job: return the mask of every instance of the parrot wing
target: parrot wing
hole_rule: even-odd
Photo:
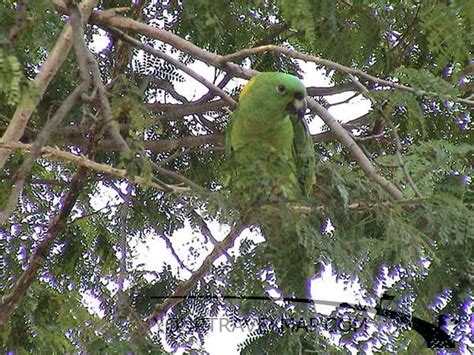
[[[315,177],[314,172],[316,163],[312,138],[309,132],[309,129],[304,119],[300,119],[299,117],[295,116],[291,117],[294,133],[293,147],[298,178],[299,183],[304,196],[309,196],[315,183]]]

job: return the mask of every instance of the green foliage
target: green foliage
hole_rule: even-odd
[[[411,68],[407,68],[402,66],[396,70],[395,77],[400,80],[400,82],[419,90],[423,90],[430,93],[433,92],[440,98],[446,100],[456,98],[459,94],[455,87],[454,87],[441,78],[426,70],[418,70]]]
[[[126,157],[109,147],[111,137],[105,133],[91,159],[155,181],[184,186],[169,173],[178,173],[203,188],[180,195],[133,184],[125,218],[121,213],[128,181],[90,171],[69,219],[62,220],[64,230],[55,237],[41,269],[0,334],[0,348],[3,352],[28,353],[165,353],[164,345],[204,351],[204,339],[212,329],[207,317],[225,316],[233,326],[264,318],[277,320],[284,316],[309,317],[315,314],[310,308],[274,302],[256,302],[252,300],[186,299],[167,313],[167,322],[158,332],[145,336],[139,321],[150,315],[161,297],[171,295],[190,274],[167,259],[172,245],[186,267],[196,271],[213,246],[204,235],[203,221],[209,225],[251,222],[251,231],[264,233],[266,239],[239,238],[229,255],[222,256],[188,293],[192,295],[265,295],[273,288],[285,295],[307,296],[306,281],[329,263],[342,281],[359,283],[369,304],[378,301],[379,286],[394,281],[386,290],[400,300],[394,307],[436,324],[438,315],[448,313],[462,321],[454,330],[459,353],[471,313],[465,309],[465,301],[472,296],[474,275],[474,196],[472,187],[473,151],[471,108],[457,100],[472,95],[472,46],[474,15],[473,0],[433,1],[228,0],[149,1],[120,14],[169,31],[210,52],[224,55],[246,48],[268,44],[281,45],[324,58],[414,88],[418,93],[396,90],[361,80],[385,114],[397,127],[401,138],[403,162],[422,197],[417,197],[399,163],[389,127],[385,124],[382,138],[357,141],[382,175],[402,190],[406,201],[395,202],[363,173],[347,150],[335,140],[320,142],[313,147],[320,160],[315,170],[317,185],[310,196],[293,201],[267,199],[274,184],[268,167],[278,167],[282,160],[261,161],[257,147],[250,149],[254,162],[234,172],[234,191],[226,191],[229,163],[219,138],[197,146],[179,144],[205,134],[222,135],[229,118],[228,110],[202,108],[195,101],[211,105],[220,98],[188,89],[196,82],[171,65],[110,36],[108,45],[95,55],[108,92],[114,123],[139,158]],[[11,219],[0,227],[0,297],[8,294],[25,269],[32,254],[45,236],[78,169],[75,165],[45,157],[35,162]],[[3,1],[0,8],[0,136],[4,132],[24,94],[35,95],[32,82],[63,29],[67,16],[58,15],[49,0],[29,1],[25,19],[17,36],[10,41],[9,33],[18,20],[17,1]],[[277,353],[366,351],[372,342],[378,344],[372,351],[418,353],[427,350],[424,341],[412,331],[388,332],[389,320],[374,318],[360,332],[331,332],[339,343],[320,329],[310,332],[253,330],[239,348],[243,354]],[[46,143],[79,154],[86,154],[86,147],[101,115],[97,97],[77,104]],[[21,141],[29,144],[79,82],[76,59],[72,53],[59,68],[28,124]],[[281,71],[307,78],[312,72],[299,61],[270,52],[252,56],[242,64],[260,71]],[[28,153],[14,151],[0,175],[0,204],[3,209],[16,180],[15,173]],[[162,42],[141,35],[136,37],[199,71],[199,63],[188,54]],[[120,309],[117,288],[123,243],[127,249],[124,297],[130,308]],[[374,106],[368,119],[351,131],[355,136],[373,135],[374,122],[382,117]],[[151,260],[163,261],[160,267],[137,264],[143,249],[140,243],[154,240]],[[130,1],[102,0],[98,10],[130,6]],[[91,46],[101,32],[96,25],[86,27],[86,43]],[[345,75],[322,67],[335,85],[349,82]],[[210,73],[207,69],[200,74],[217,83],[223,78],[222,66]],[[242,82],[232,80],[223,88],[233,96],[239,93]],[[200,110],[184,116],[176,113],[195,104]],[[167,175],[152,170],[150,161],[169,171]],[[318,97],[324,103],[334,102],[328,97]],[[441,299],[446,305],[433,307]],[[185,226],[188,233],[177,233]]]
[[[460,4],[456,4],[437,3],[431,6],[424,7],[421,14],[422,19],[421,28],[427,39],[428,43],[428,49],[434,57],[438,70],[442,70],[447,64],[454,63],[462,63],[469,59],[468,48],[472,47],[472,36],[474,33],[468,28],[472,25],[460,16],[460,10],[470,6],[467,1],[461,1]]]
[[[353,6],[342,5],[335,1],[323,0],[314,1],[308,0],[289,1],[282,0],[278,2],[282,16],[295,29],[301,32],[304,36],[304,40],[298,39],[296,44],[305,48],[309,51],[327,58],[338,58],[338,61],[347,65],[365,66],[371,55],[382,43],[383,28],[377,20],[376,9],[357,1]],[[335,41],[339,42],[337,46],[333,46]]]
[[[23,77],[20,64],[18,60],[14,55],[6,53],[3,49],[0,48],[0,89],[1,87],[0,95],[3,95],[5,98],[6,104],[10,105],[14,105],[20,100],[22,88],[21,85]]]

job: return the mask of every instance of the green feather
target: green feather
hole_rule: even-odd
[[[272,72],[259,74],[250,80],[241,93],[238,107],[232,115],[226,134],[226,148],[231,164],[230,188],[245,195],[247,201],[258,202],[254,200],[271,200],[282,195],[289,200],[295,200],[302,196],[308,196],[315,182],[314,177],[314,171],[315,161],[312,140],[305,122],[295,114],[289,114],[287,108],[295,99],[295,95],[299,98],[306,95],[305,87],[297,77],[288,74]]]
[[[297,103],[301,108],[306,91],[300,80],[292,75],[280,73],[261,73],[251,79],[241,92],[238,107],[232,115],[226,134],[226,147],[229,164],[228,175],[228,186],[240,205],[242,210],[244,220],[248,223],[259,225],[267,240],[264,253],[271,263],[276,273],[281,291],[288,295],[294,292],[299,297],[306,297],[306,279],[314,273],[313,261],[295,228],[295,219],[290,206],[287,202],[300,200],[311,193],[315,180],[314,174],[315,156],[312,140],[306,124],[297,112]],[[289,265],[286,261],[292,259],[296,254],[301,263]]]

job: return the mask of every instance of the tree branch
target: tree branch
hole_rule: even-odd
[[[7,206],[4,211],[0,211],[0,225],[10,217],[14,210],[24,186],[25,180],[35,161],[40,155],[41,148],[45,145],[50,135],[71,110],[78,100],[85,87],[80,85],[68,96],[50,120],[48,120],[37,136],[35,141],[32,146],[30,153],[24,161],[13,177],[15,182],[15,186],[11,192],[8,199]]]
[[[40,241],[29,262],[26,269],[17,280],[10,292],[2,296],[0,300],[0,329],[2,329],[20,302],[27,290],[34,281],[38,270],[42,267],[51,246],[54,240],[64,229],[66,225],[65,222],[69,216],[86,180],[87,172],[87,168],[81,166],[71,182],[70,189],[61,201],[62,206],[60,211],[54,217],[51,221],[50,225],[42,241]]]
[[[102,81],[99,67],[94,57],[87,47],[84,37],[83,27],[83,23],[81,20],[81,13],[77,5],[73,5],[71,0],[67,0],[68,8],[71,18],[71,25],[73,29],[74,39],[74,47],[78,61],[82,80],[88,85],[91,81],[97,90],[100,106],[102,109],[102,121],[107,131],[111,136],[114,141],[116,141],[120,148],[121,152],[125,153],[128,158],[132,155],[131,150],[121,135],[114,122],[109,100],[108,101],[107,91]]]
[[[223,241],[219,243],[219,248],[214,248],[212,252],[207,257],[197,271],[187,280],[181,283],[175,290],[172,296],[160,304],[157,304],[153,313],[145,321],[148,327],[150,328],[165,316],[168,310],[180,303],[184,299],[172,298],[178,296],[185,296],[192,290],[210,268],[217,258],[218,258],[222,255],[222,251],[226,251],[232,247],[236,239],[247,226],[238,225],[233,227]]]
[[[382,108],[377,102],[370,94],[369,90],[361,83],[350,73],[348,75],[354,84],[358,87],[359,91],[367,97],[372,103],[388,125],[391,128],[395,143],[396,149],[396,157],[400,167],[406,178],[410,186],[418,198],[422,198],[422,196],[418,189],[409,172],[407,167],[404,162],[401,152],[403,148],[402,147],[400,136],[399,136],[397,127],[393,123],[391,119],[386,115]]]
[[[124,290],[125,282],[127,275],[127,218],[132,188],[131,184],[127,182],[126,189],[126,194],[122,193],[119,187],[113,185],[116,192],[118,192],[123,200],[122,207],[121,205],[119,214],[120,222],[120,254],[119,273],[117,281],[117,300],[115,317],[117,318],[123,315],[125,309],[127,308],[128,304]]]
[[[40,154],[46,158],[63,161],[70,162],[78,166],[84,167],[95,171],[120,178],[125,178],[139,185],[148,186],[159,190],[170,191],[177,193],[189,192],[191,190],[187,187],[184,187],[166,184],[159,184],[139,176],[135,176],[129,177],[126,170],[118,169],[106,164],[101,164],[91,160],[84,156],[80,156],[51,147],[43,147]],[[0,147],[6,148],[10,150],[18,149],[30,151],[32,148],[32,144],[14,143],[6,143],[0,142]]]
[[[274,45],[268,45],[246,49],[224,56],[208,52],[176,35],[165,30],[150,26],[135,20],[118,16],[116,12],[98,11],[94,11],[91,15],[91,21],[97,24],[141,33],[150,37],[160,40],[173,46],[208,64],[224,70],[231,73],[236,76],[247,79],[257,74],[256,70],[244,68],[232,62],[254,54],[271,51],[277,53],[283,54],[294,58],[312,62],[331,68],[345,74],[350,73],[380,85],[412,93],[418,96],[428,96],[435,97],[440,96],[436,93],[417,89],[390,81],[378,78],[357,69],[353,69],[331,61],[314,56],[305,54],[288,48],[281,47]],[[67,14],[64,4],[61,0],[52,0],[57,10]],[[452,100],[471,106],[474,105],[474,101],[461,98],[453,98]]]
[[[105,26],[104,29],[105,30],[120,38],[122,40],[129,43],[135,47],[143,50],[144,51],[164,60],[172,64],[176,67],[184,72],[206,87],[210,90],[214,92],[224,100],[226,101],[229,106],[233,109],[237,106],[236,101],[230,97],[226,92],[219,87],[215,85],[211,82],[201,75],[197,73],[189,67],[185,65],[178,60],[168,55],[127,35],[121,31],[115,28]]]
[[[195,102],[198,104],[206,102],[207,102],[215,97],[214,91],[210,90]],[[221,89],[222,89],[231,81],[232,77],[232,76],[227,73],[226,73],[223,78],[219,83],[217,86]],[[215,78],[214,82],[217,79]],[[217,74],[214,75],[217,76]]]
[[[145,213],[148,215],[149,219],[149,223],[152,228],[157,235],[166,243],[167,248],[171,253],[177,262],[180,268],[189,272],[192,273],[193,271],[184,264],[184,263],[179,257],[170,240],[165,234],[158,226],[157,224],[151,221],[151,214],[149,210],[145,209]]]
[[[196,191],[201,191],[204,189],[203,188],[194,182],[177,172],[166,169],[155,163],[151,161],[149,161],[153,170],[159,173],[168,178],[172,179],[188,186],[188,188],[192,189]],[[174,190],[169,190],[172,191]]]
[[[367,177],[379,185],[390,195],[396,200],[402,200],[403,196],[402,192],[389,181],[382,176],[378,174],[375,168],[360,148],[348,133],[334,117],[321,105],[312,99],[307,99],[309,108],[317,113],[329,127],[336,136],[339,141],[346,146],[346,147],[351,153],[352,157],[356,160]]]
[[[440,95],[435,92],[429,92],[379,78],[366,73],[361,70],[350,68],[335,62],[315,56],[302,53],[289,48],[286,48],[273,45],[267,45],[263,46],[257,47],[242,50],[235,53],[220,57],[220,64],[221,66],[229,62],[242,59],[254,54],[266,52],[273,52],[286,55],[290,57],[303,60],[308,62],[312,62],[338,71],[345,74],[351,74],[365,79],[380,85],[411,93],[418,96],[422,96],[439,97]],[[474,106],[474,101],[461,98],[452,98],[453,101],[459,102],[470,106]]]
[[[108,27],[117,28],[122,30],[141,33],[150,37],[160,40],[173,46],[208,64],[230,71],[233,75],[248,79],[259,72],[251,69],[247,69],[233,63],[227,63],[224,68],[221,64],[221,60],[222,56],[208,52],[172,33],[162,29],[150,26],[132,19],[119,16],[115,11],[94,11],[91,15],[91,21],[96,24]],[[52,0],[57,11],[67,14],[68,10],[62,0]]]
[[[22,98],[18,105],[7,129],[0,140],[0,142],[17,142],[23,135],[26,126],[33,112],[40,101],[51,81],[68,54],[72,44],[72,28],[69,22],[65,27],[48,57],[41,67],[38,74],[32,83],[32,88]],[[92,10],[97,4],[98,0],[86,0],[81,3],[81,11],[86,22]],[[0,169],[2,169],[11,152],[7,149],[0,149]]]
[[[174,139],[169,139],[149,140],[137,141],[137,145],[142,146],[145,150],[149,150],[156,153],[166,151],[171,151],[182,148],[190,149],[205,145],[211,145],[213,150],[221,150],[224,146],[224,136],[220,133],[215,133],[206,135],[190,136]],[[52,139],[55,145],[73,145],[82,147],[86,145],[88,141],[83,135],[78,127],[66,126],[68,127],[62,127]],[[374,113],[370,112],[341,125],[346,129],[350,129],[365,124],[369,123],[375,119]],[[313,142],[318,143],[328,142],[336,139],[336,135],[331,131],[327,131],[312,135]],[[102,139],[99,143],[97,149],[104,150],[119,150],[119,146],[111,139]],[[129,127],[124,125],[125,130]]]
[[[148,108],[153,111],[164,112],[159,118],[160,121],[168,121],[180,119],[184,116],[196,114],[201,114],[212,111],[221,111],[228,104],[222,99],[210,101],[202,101],[202,98],[192,102],[180,104],[156,103],[148,104]],[[356,88],[351,82],[330,87],[308,87],[307,92],[309,96],[328,96],[356,90]],[[232,99],[237,100],[237,96],[233,96]]]
[[[191,215],[196,219],[202,234],[206,239],[212,243],[215,248],[220,249],[219,242],[213,235],[206,222],[202,216],[191,206],[182,198],[178,197],[178,201],[183,205],[183,207],[187,208]],[[229,261],[233,258],[228,254],[226,250],[220,250],[221,254],[226,256]]]

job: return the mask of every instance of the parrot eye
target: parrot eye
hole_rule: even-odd
[[[282,84],[276,86],[276,90],[278,94],[283,95],[286,93],[286,87],[285,89],[284,85],[280,85]]]

